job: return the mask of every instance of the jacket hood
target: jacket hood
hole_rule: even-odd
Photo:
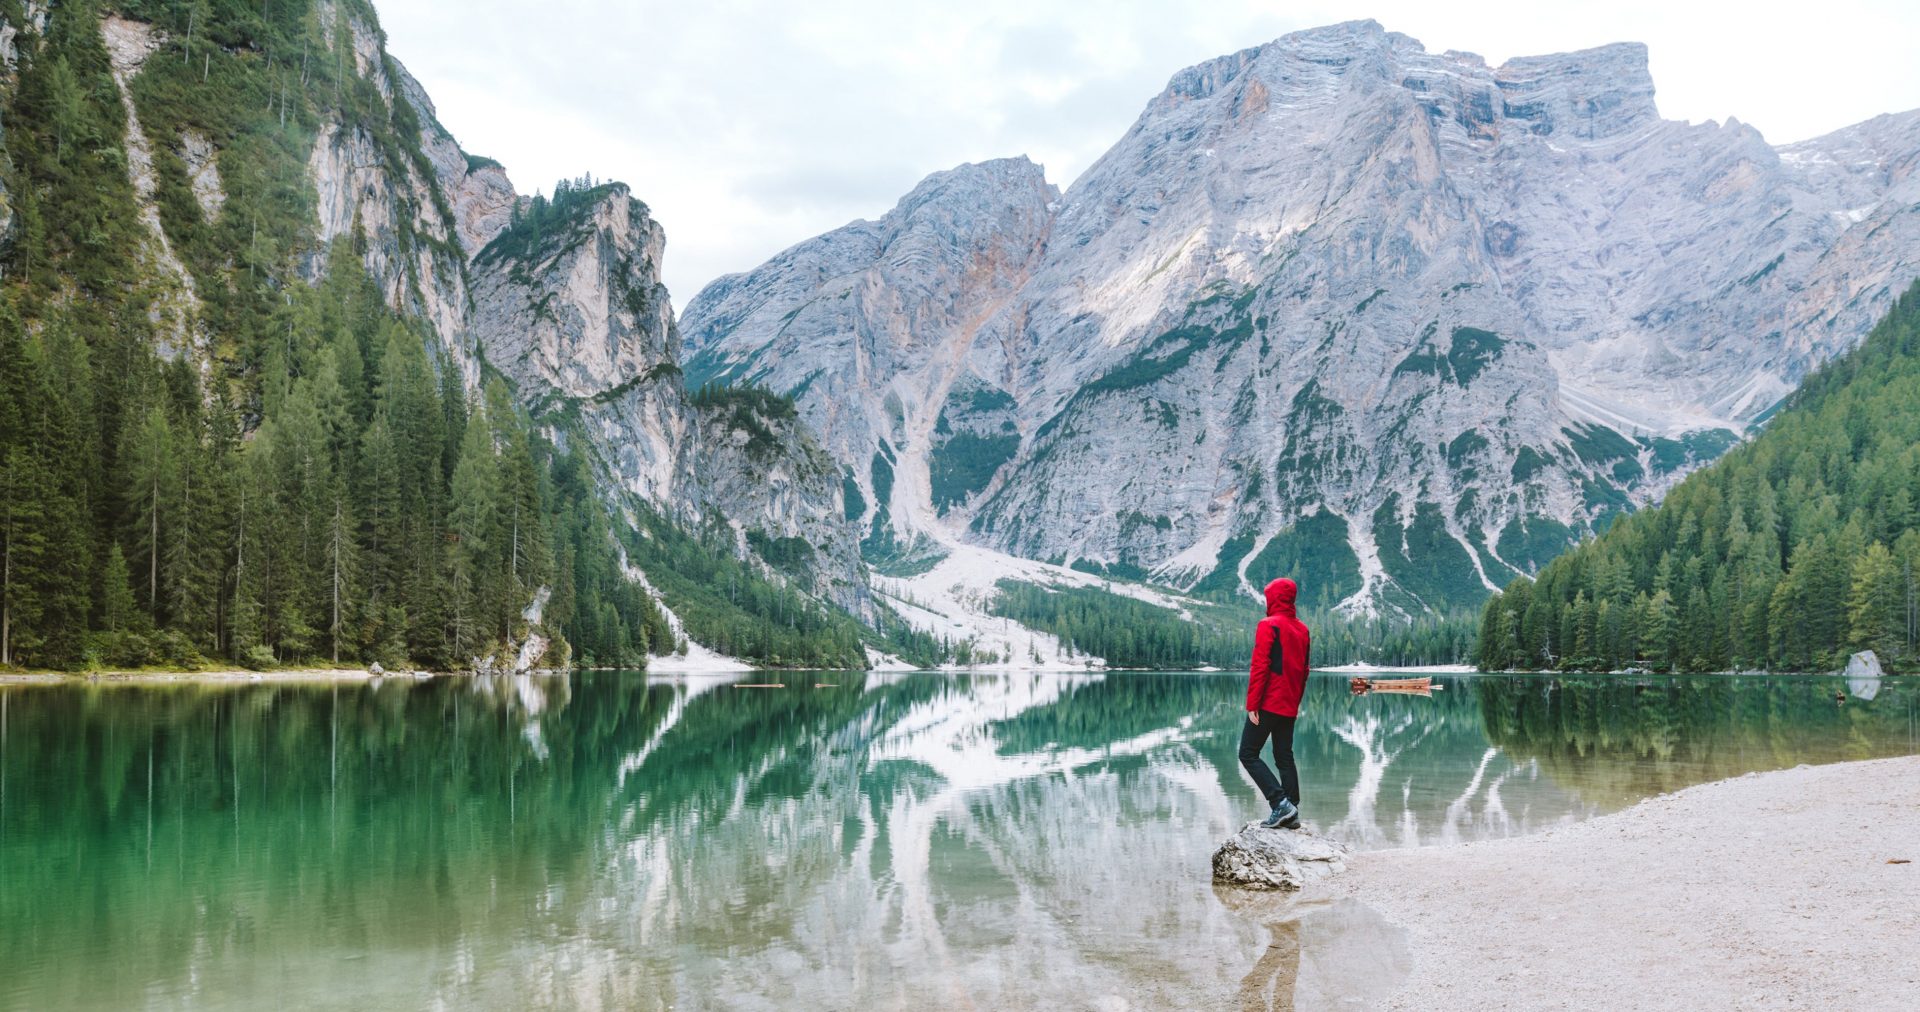
[[[1295,617],[1295,603],[1297,596],[1297,586],[1291,579],[1281,578],[1272,581],[1265,587],[1265,596],[1267,607],[1267,613],[1269,617],[1280,615]]]

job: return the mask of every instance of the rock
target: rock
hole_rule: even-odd
[[[383,666],[377,662],[373,662],[367,668],[369,676],[375,678],[382,677],[385,673]]]
[[[1347,846],[1303,830],[1270,829],[1251,821],[1220,847],[1212,857],[1213,878],[1216,883],[1271,890],[1298,890],[1310,882],[1342,872],[1351,853]]]
[[[533,673],[535,662],[545,654],[549,646],[549,639],[538,633],[529,633],[527,639],[521,644],[514,661],[512,671],[517,674]]]
[[[1860,699],[1871,701],[1877,696],[1883,671],[1876,653],[1870,649],[1853,654],[1845,670],[1849,693]]]
[[[182,133],[179,154],[186,167],[194,196],[202,209],[206,220],[211,223],[217,218],[226,200],[219,175],[216,150],[208,135],[190,128]]]

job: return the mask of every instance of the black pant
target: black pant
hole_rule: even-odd
[[[1249,719],[1243,722],[1239,753],[1240,761],[1272,807],[1283,796],[1298,806],[1300,800],[1299,779],[1292,748],[1295,718],[1262,711],[1257,725]],[[1260,752],[1271,736],[1274,758],[1279,770],[1278,778],[1262,758]]]

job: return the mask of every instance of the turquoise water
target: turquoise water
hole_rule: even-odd
[[[574,676],[321,686],[0,688],[0,1008],[459,1008],[1238,1007],[1252,995],[1363,995],[1410,959],[1362,909],[1307,909],[1211,887],[1210,851],[1261,806],[1234,758],[1244,685],[1241,675],[781,675],[785,689],[740,688],[723,679],[585,672]],[[1912,680],[1849,688],[1841,679],[1453,677],[1431,698],[1347,695],[1344,676],[1312,679],[1297,741],[1307,821],[1360,847],[1418,846],[1517,834],[1618,809],[1650,794],[1756,769],[1920,752],[1920,694]]]

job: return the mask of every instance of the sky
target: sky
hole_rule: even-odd
[[[966,162],[1026,154],[1063,189],[1122,134],[1177,70],[1305,28],[1364,17],[1421,40],[1429,51],[1465,50],[1492,61],[1626,41],[1645,42],[1662,115],[1696,122],[1737,116],[1777,144],[1811,137],[1887,112],[1920,107],[1920,5],[1907,0],[1827,0],[1805,3],[1614,0],[1604,4],[1533,0],[1441,4],[1426,0],[1254,0],[1057,2],[1053,0],[816,0],[756,3],[739,0],[459,0],[376,0],[391,51],[424,84],[444,123],[468,152],[501,160],[523,194],[584,174],[628,182],[668,232],[664,272],[677,309],[720,274],[750,269],[786,247],[859,218],[878,218],[925,175]]]

